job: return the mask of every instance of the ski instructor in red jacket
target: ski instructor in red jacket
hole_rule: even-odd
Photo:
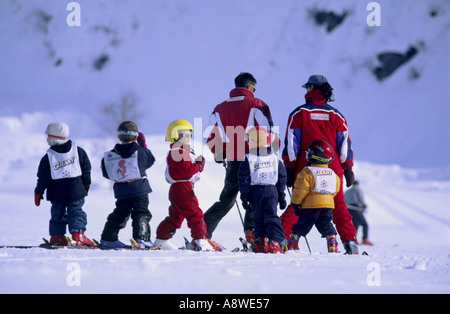
[[[305,96],[306,103],[298,107],[289,115],[283,152],[282,157],[287,170],[287,186],[292,187],[299,172],[307,165],[306,152],[310,143],[317,139],[325,140],[333,146],[335,156],[329,165],[342,180],[345,175],[347,187],[351,186],[354,180],[354,175],[352,170],[353,162],[353,154],[346,119],[338,110],[328,104],[333,98],[332,88],[324,75],[312,75],[302,87],[306,88],[307,92]],[[344,200],[342,183],[340,189],[334,199],[335,205],[333,212],[333,220],[342,241],[347,254],[358,254],[358,248],[356,242],[356,231]],[[281,217],[286,239],[290,238],[292,225],[297,222],[298,218],[294,213],[291,204]]]
[[[208,234],[208,238],[210,238],[220,221],[230,210],[234,206],[239,191],[238,182],[238,172],[241,162],[245,159],[245,155],[248,151],[248,144],[246,140],[246,132],[249,128],[257,126],[264,127],[271,132],[273,125],[271,114],[268,106],[261,100],[254,96],[257,81],[252,74],[245,72],[241,72],[235,79],[235,88],[230,91],[228,99],[216,106],[210,117],[206,134],[208,134],[205,140],[213,154],[216,162],[226,164],[226,174],[224,187],[217,202],[216,202],[205,212],[204,217],[207,226]],[[250,210],[246,210],[245,214],[245,218],[243,222],[247,240],[252,243],[254,239],[253,232],[254,226],[253,219],[253,215]],[[276,143],[278,143],[278,137],[276,137]]]

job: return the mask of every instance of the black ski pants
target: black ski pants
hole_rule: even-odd
[[[149,202],[148,194],[146,194],[141,196],[124,199],[118,199],[116,202],[116,207],[113,212],[109,215],[101,236],[102,240],[111,241],[117,241],[119,232],[121,229],[125,228],[130,216],[132,220],[133,238],[136,239],[141,239],[145,241],[149,241],[151,232],[149,223],[152,217],[152,216],[148,208]]]
[[[221,220],[226,216],[231,209],[236,203],[237,196],[239,191],[238,182],[238,172],[241,162],[242,161],[228,161],[227,163],[225,180],[223,189],[220,195],[219,200],[212,205],[204,214],[204,219],[207,226],[208,238],[211,238],[213,233]],[[244,225],[244,230],[254,230],[253,213],[245,210]],[[242,206],[240,206],[241,213],[244,211]]]
[[[336,230],[332,222],[332,209],[326,208],[302,208],[298,217],[298,221],[292,228],[292,233],[297,234],[302,236],[306,236],[310,231],[314,225],[315,225],[320,234],[324,237],[331,234],[337,234]]]

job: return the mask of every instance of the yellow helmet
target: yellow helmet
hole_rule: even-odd
[[[178,132],[181,130],[190,130],[191,132],[194,130],[192,125],[187,121],[182,119],[179,119],[172,121],[168,126],[166,130],[166,135],[165,140],[168,142],[175,142],[178,140],[179,136]]]

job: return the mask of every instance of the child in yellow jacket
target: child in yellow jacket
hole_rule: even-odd
[[[289,242],[289,249],[298,249],[298,241],[301,236],[306,236],[314,225],[325,239],[327,238],[328,252],[338,252],[337,247],[336,230],[332,222],[332,211],[335,207],[334,201],[334,197],[340,189],[340,179],[332,169],[328,168],[328,165],[334,157],[333,150],[329,144],[323,140],[314,140],[309,146],[307,153],[308,164],[299,174],[294,184],[291,201],[293,205],[294,213],[299,217],[297,223],[293,226],[291,236]]]

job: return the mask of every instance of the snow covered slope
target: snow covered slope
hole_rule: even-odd
[[[99,112],[105,104],[119,102],[121,97],[131,92],[136,98],[142,129],[148,134],[163,134],[168,123],[177,118],[207,118],[215,105],[228,97],[235,76],[242,71],[252,72],[259,81],[257,95],[271,106],[275,123],[283,134],[289,112],[303,102],[304,90],[300,88],[310,74],[321,73],[327,76],[335,89],[336,106],[348,118],[356,159],[387,164],[394,163],[410,167],[422,167],[429,164],[450,166],[450,160],[421,152],[424,147],[440,147],[442,156],[450,152],[450,133],[447,126],[450,111],[444,96],[449,80],[449,28],[450,2],[443,0],[411,0],[408,4],[391,0],[378,1],[381,8],[381,26],[369,27],[365,21],[370,12],[366,8],[369,1],[352,0],[336,1],[319,0],[307,1],[288,0],[281,2],[266,0],[237,1],[175,0],[129,1],[81,0],[81,27],[69,27],[66,23],[68,1],[52,0],[26,1],[1,1],[0,8],[0,70],[0,115],[19,117],[25,113],[39,112],[72,124],[74,134],[79,136],[102,132],[98,125],[107,118]],[[377,58],[378,54],[395,53],[400,60],[409,48],[416,54],[392,74],[380,82],[372,72],[383,65]],[[329,23],[322,16],[336,16],[344,20],[329,32]],[[37,125],[37,131],[43,130],[43,125]]]
[[[449,265],[450,253],[450,215],[448,209],[450,190],[450,180],[434,180],[435,175],[429,170],[406,169],[398,166],[386,166],[363,162],[356,165],[355,170],[365,194],[368,205],[367,217],[370,227],[370,238],[376,245],[372,247],[360,246],[361,252],[366,250],[370,256],[349,256],[327,254],[325,242],[315,229],[307,236],[313,253],[309,254],[304,241],[300,242],[301,251],[275,255],[246,253],[175,251],[114,252],[95,250],[42,250],[0,249],[0,293],[80,293],[271,293],[450,293]],[[35,183],[34,173],[45,147],[43,136],[39,134],[27,134],[24,140],[16,140],[16,145],[8,148],[12,154],[28,156],[11,163],[0,189],[1,208],[0,231],[0,245],[38,245],[43,237],[47,237],[50,204],[46,201],[38,208],[34,206],[32,193]],[[114,139],[80,139],[76,141],[88,150],[93,166],[93,185],[86,200],[85,209],[88,215],[88,229],[86,233],[89,237],[99,239],[107,216],[114,208],[114,197],[109,183],[101,177],[99,166],[102,152],[114,144]],[[167,195],[169,186],[164,179],[164,159],[167,149],[161,136],[147,138],[147,142],[158,160],[147,173],[154,192],[150,196],[152,240],[157,226],[167,214],[168,202]],[[218,199],[224,174],[223,166],[208,161],[202,179],[196,185],[196,193],[204,210]],[[230,249],[240,245],[238,238],[244,234],[237,210],[233,208],[216,230],[214,238]],[[172,240],[178,246],[184,245],[183,237],[191,238],[185,223]],[[131,236],[130,223],[119,235],[120,240],[127,242]],[[35,145],[26,145],[30,138]]]

